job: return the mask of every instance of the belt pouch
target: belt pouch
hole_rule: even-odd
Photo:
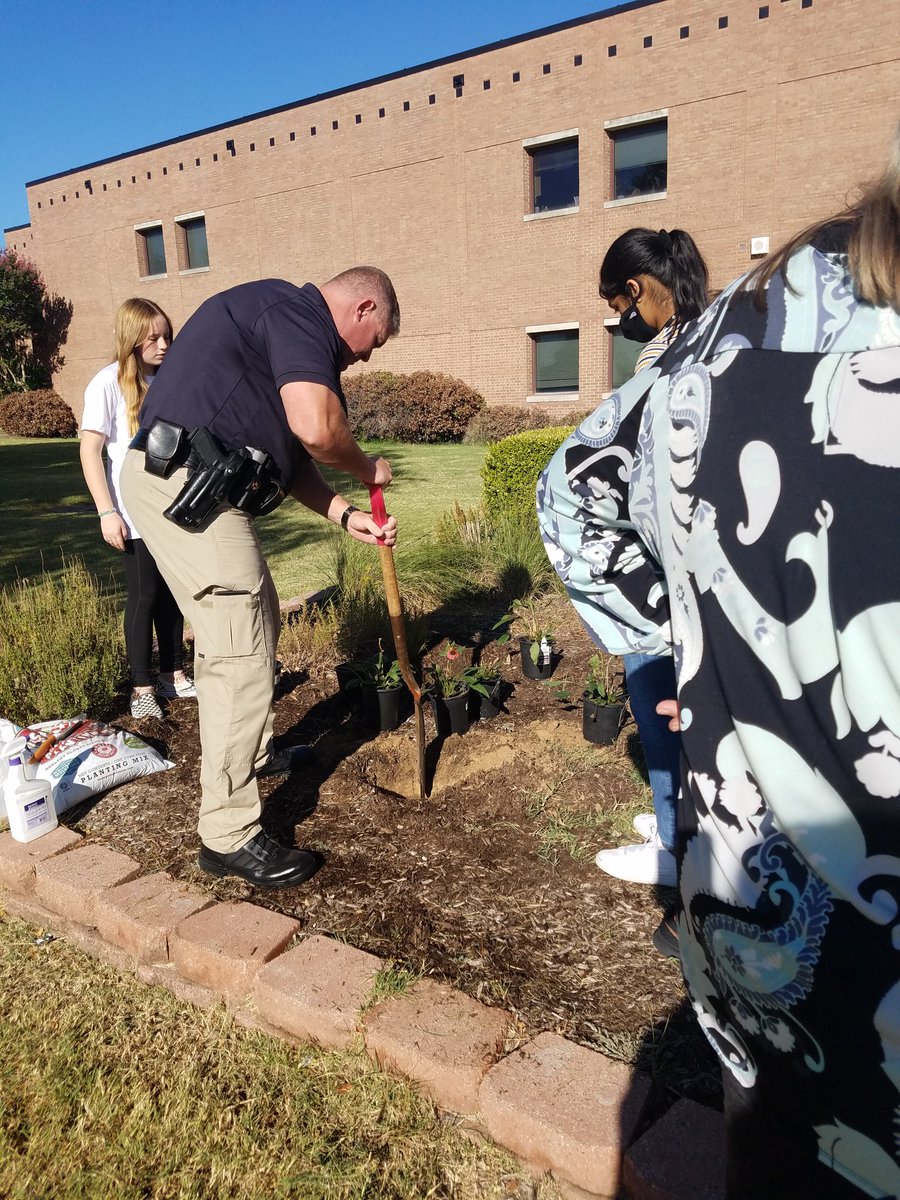
[[[187,431],[177,424],[156,417],[147,434],[145,448],[145,470],[163,478],[168,478],[175,469],[186,461],[190,450]]]

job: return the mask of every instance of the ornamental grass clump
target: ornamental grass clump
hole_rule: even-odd
[[[127,672],[120,615],[109,597],[80,560],[69,560],[56,576],[46,572],[37,580],[22,579],[0,591],[0,714],[20,724],[70,716],[81,711],[97,716],[111,706]]]

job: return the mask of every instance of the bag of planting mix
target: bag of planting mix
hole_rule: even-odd
[[[20,734],[28,739],[30,750],[40,752],[40,747],[52,734],[55,739],[37,763],[32,764],[33,777],[50,782],[57,815],[85,800],[127,781],[171,768],[175,765],[135,734],[114,728],[102,722],[77,719],[41,722],[21,728]]]

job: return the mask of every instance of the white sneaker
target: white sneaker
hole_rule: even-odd
[[[632,824],[634,829],[640,836],[646,840],[650,840],[656,837],[657,831],[657,821],[654,813],[639,813],[633,820]]]
[[[156,685],[156,692],[158,696],[167,699],[193,699],[197,697],[195,682],[186,675],[172,683],[158,679]]]
[[[643,843],[601,851],[596,855],[595,862],[600,869],[619,879],[640,883],[674,887],[677,883],[677,871],[675,856],[666,849],[654,833],[654,837]]]

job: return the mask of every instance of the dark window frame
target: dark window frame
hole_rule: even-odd
[[[568,212],[579,207],[580,199],[580,172],[579,137],[577,133],[572,135],[546,140],[542,140],[524,147],[527,155],[528,183],[528,215],[543,215],[558,212]],[[541,156],[558,150],[563,147],[574,147],[575,155],[574,167],[576,189],[568,203],[555,204],[551,207],[536,207],[538,191],[537,185],[538,165]],[[552,169],[545,166],[545,170]]]
[[[527,333],[531,343],[531,362],[530,395],[544,399],[556,396],[563,397],[570,397],[579,392],[580,382],[580,329],[578,326],[564,329],[533,329]],[[541,346],[549,346],[555,343],[575,341],[575,371],[574,382],[565,383],[556,387],[541,387],[539,383],[539,358]]]
[[[669,158],[668,131],[668,116],[616,126],[607,130],[610,149],[609,189],[611,201],[622,201],[639,199],[643,197],[666,194],[668,187],[668,164]],[[643,164],[638,167],[616,167],[617,144],[635,135],[658,134],[665,133],[665,159]],[[626,170],[639,170],[650,173],[646,186],[626,191],[619,175]]]

